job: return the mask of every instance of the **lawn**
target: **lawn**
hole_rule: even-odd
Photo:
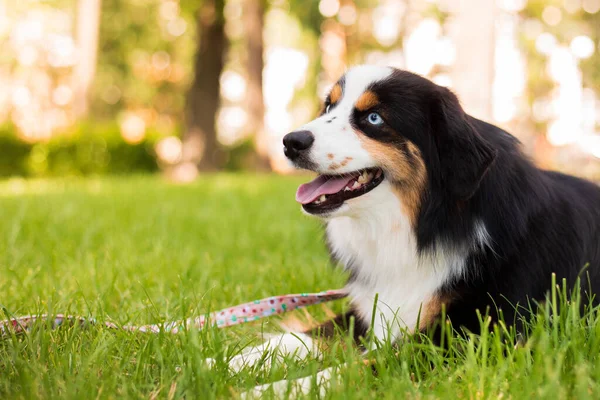
[[[338,288],[344,283],[343,273],[332,269],[323,243],[320,223],[302,215],[293,198],[296,185],[304,178],[242,175],[217,175],[201,179],[192,185],[176,186],[156,177],[100,178],[81,180],[0,181],[0,303],[5,317],[35,313],[71,313],[119,323],[143,324],[188,317],[223,307],[271,295]],[[600,398],[600,324],[596,311],[582,317],[571,306],[559,316],[554,312],[555,303],[550,300],[541,316],[529,326],[529,340],[516,347],[514,338],[498,329],[492,334],[453,339],[446,352],[428,343],[426,338],[409,338],[395,350],[384,342],[374,357],[376,373],[358,362],[359,352],[344,346],[348,339],[341,334],[323,360],[291,360],[263,369],[248,368],[238,373],[227,371],[226,360],[260,339],[261,333],[278,330],[277,319],[221,330],[188,331],[175,335],[120,332],[101,328],[63,328],[52,331],[39,326],[26,336],[5,338],[0,345],[0,398],[230,398],[257,384],[310,374],[325,366],[350,362],[353,367],[342,369],[327,396],[333,398],[575,398]],[[315,305],[308,310],[315,319],[324,319],[328,309]],[[203,361],[208,357],[218,360],[212,370]],[[339,311],[345,303],[337,302],[328,306]]]

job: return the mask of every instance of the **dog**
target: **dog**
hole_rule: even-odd
[[[582,294],[596,305],[593,293],[600,291],[600,188],[592,183],[575,177],[536,168],[524,154],[517,139],[500,128],[467,115],[452,91],[413,73],[388,67],[358,66],[350,69],[332,88],[326,99],[320,116],[283,138],[284,154],[296,167],[316,172],[317,178],[299,187],[295,197],[305,213],[324,220],[327,244],[333,259],[349,272],[350,311],[319,327],[318,332],[332,332],[334,326],[345,327],[353,316],[357,338],[370,330],[378,339],[398,342],[406,333],[425,331],[439,320],[443,309],[452,326],[475,332],[481,328],[477,310],[496,321],[500,316],[518,329],[524,317],[518,307],[545,300],[551,287],[552,275],[573,285],[579,281]],[[232,369],[254,363],[269,349],[302,357],[317,349],[310,332],[284,334],[232,359]],[[287,381],[256,387],[252,393],[260,394],[269,386],[280,392],[287,390]],[[309,390],[312,378],[296,380],[300,393]],[[333,369],[318,373],[317,381],[326,381],[332,377]]]

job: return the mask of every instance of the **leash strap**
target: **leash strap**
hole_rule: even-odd
[[[347,297],[348,293],[346,289],[337,289],[316,293],[304,293],[270,297],[242,304],[197,317],[179,321],[174,321],[156,324],[137,326],[130,325],[120,326],[111,322],[102,322],[104,326],[113,329],[120,329],[125,331],[158,333],[162,331],[174,334],[186,329],[203,329],[207,324],[222,328],[253,321],[312,305],[328,302]],[[27,332],[39,321],[50,321],[53,329],[64,325],[77,325],[84,326],[88,324],[99,324],[95,319],[61,314],[53,315],[41,314],[8,319],[0,322],[0,337]]]

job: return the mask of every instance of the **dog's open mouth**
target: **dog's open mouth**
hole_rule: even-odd
[[[320,175],[311,182],[301,185],[298,189],[296,195],[296,199],[302,206],[306,212],[313,214],[319,214],[331,211],[341,206],[345,201],[362,195],[370,191],[380,184],[384,180],[384,175],[381,169],[377,168],[370,168],[341,175]]]

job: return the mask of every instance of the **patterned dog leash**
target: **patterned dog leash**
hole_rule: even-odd
[[[338,289],[315,293],[304,293],[270,297],[231,307],[205,315],[185,320],[138,326],[127,325],[121,326],[111,322],[104,322],[100,325],[113,329],[120,329],[125,331],[158,333],[162,331],[174,334],[186,329],[203,329],[206,325],[210,325],[222,328],[253,321],[312,305],[328,302],[346,297],[348,293],[346,289]],[[52,329],[65,325],[73,325],[77,324],[81,326],[99,324],[95,319],[76,316],[71,316],[59,314],[55,315],[41,314],[8,319],[0,322],[0,337],[5,337],[14,334],[20,334],[28,331],[39,321],[49,321],[52,325]]]

